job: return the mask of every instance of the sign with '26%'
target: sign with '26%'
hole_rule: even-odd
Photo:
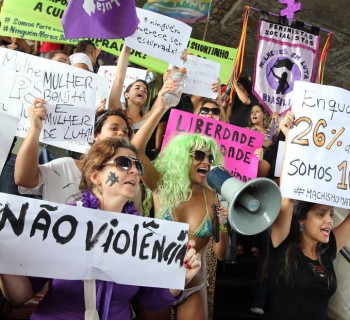
[[[293,96],[293,105],[292,110],[295,116],[295,123],[288,135],[281,188],[283,196],[306,201],[346,208],[350,209],[350,92],[340,88],[298,81],[295,84]]]

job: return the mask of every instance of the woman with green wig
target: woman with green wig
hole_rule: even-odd
[[[154,162],[149,161],[145,153],[146,145],[159,120],[166,110],[161,98],[164,93],[175,85],[170,79],[163,86],[154,105],[150,116],[134,137],[132,141],[138,150],[145,169],[142,179],[149,190],[145,203],[149,205],[153,201],[155,216],[159,218],[189,224],[189,238],[196,241],[196,250],[201,254],[202,268],[193,280],[186,287],[181,301],[176,305],[176,319],[196,319],[203,320],[208,319],[207,290],[206,253],[209,241],[212,236],[214,220],[219,204],[215,192],[207,186],[206,179],[211,167],[222,164],[223,157],[215,140],[199,134],[180,134],[173,137]],[[227,236],[225,227],[220,225],[220,231],[219,242],[214,242],[213,248],[216,256],[219,260],[224,260],[227,246]],[[168,310],[163,310],[163,312],[152,315],[148,315],[147,319],[170,319]],[[145,210],[150,208],[146,205]]]

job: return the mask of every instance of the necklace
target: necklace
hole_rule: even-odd
[[[81,200],[82,204],[83,207],[95,209],[99,209],[100,204],[98,199],[91,191],[87,189],[82,194]],[[138,215],[139,215],[138,211],[136,210],[135,205],[133,201],[128,201],[124,206],[122,211],[127,214]]]

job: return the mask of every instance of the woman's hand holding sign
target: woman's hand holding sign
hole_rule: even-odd
[[[45,100],[39,98],[35,98],[33,102],[29,108],[28,109],[30,121],[30,128],[39,131],[39,135],[43,125],[43,120],[45,120],[46,112],[45,104]]]
[[[187,285],[196,275],[200,269],[201,267],[201,260],[202,258],[200,254],[196,252],[195,248],[195,241],[191,239],[188,243],[188,248],[187,252],[183,261],[184,263],[184,267],[186,268],[185,285]],[[181,292],[180,290],[173,289],[169,289],[170,293],[174,296],[178,296]]]

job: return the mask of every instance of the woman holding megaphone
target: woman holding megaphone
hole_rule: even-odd
[[[153,163],[146,157],[145,150],[147,142],[162,116],[168,110],[161,98],[164,93],[175,86],[173,80],[169,79],[164,84],[153,107],[153,111],[145,123],[136,134],[133,141],[138,150],[140,158],[144,164],[145,170],[142,180],[149,189],[148,196],[146,203],[150,203],[153,198],[155,217],[189,224],[189,238],[196,241],[196,250],[201,254],[202,262],[202,269],[191,282],[186,286],[181,303],[177,303],[176,310],[176,319],[208,320],[207,289],[206,254],[210,238],[212,237],[213,231],[214,218],[217,213],[215,209],[219,204],[215,193],[206,186],[206,178],[212,166],[222,164],[222,155],[217,144],[213,139],[197,134],[181,134],[173,137],[168,144]],[[212,245],[217,259],[224,260],[227,246],[227,236],[225,226],[220,226],[219,230],[220,234],[219,242]],[[163,310],[163,312],[151,315],[143,315],[142,319],[170,319],[169,310]]]
[[[350,239],[350,215],[348,215],[341,224],[332,229],[334,210],[332,206],[283,198],[280,213],[272,226],[270,248],[266,268],[269,281],[271,310],[271,320],[277,320],[284,319],[289,320],[302,319],[313,320],[327,319],[327,309],[329,300],[336,290],[337,282],[333,264],[336,254]],[[294,114],[289,111],[280,123],[280,128],[286,136],[294,123]]]

